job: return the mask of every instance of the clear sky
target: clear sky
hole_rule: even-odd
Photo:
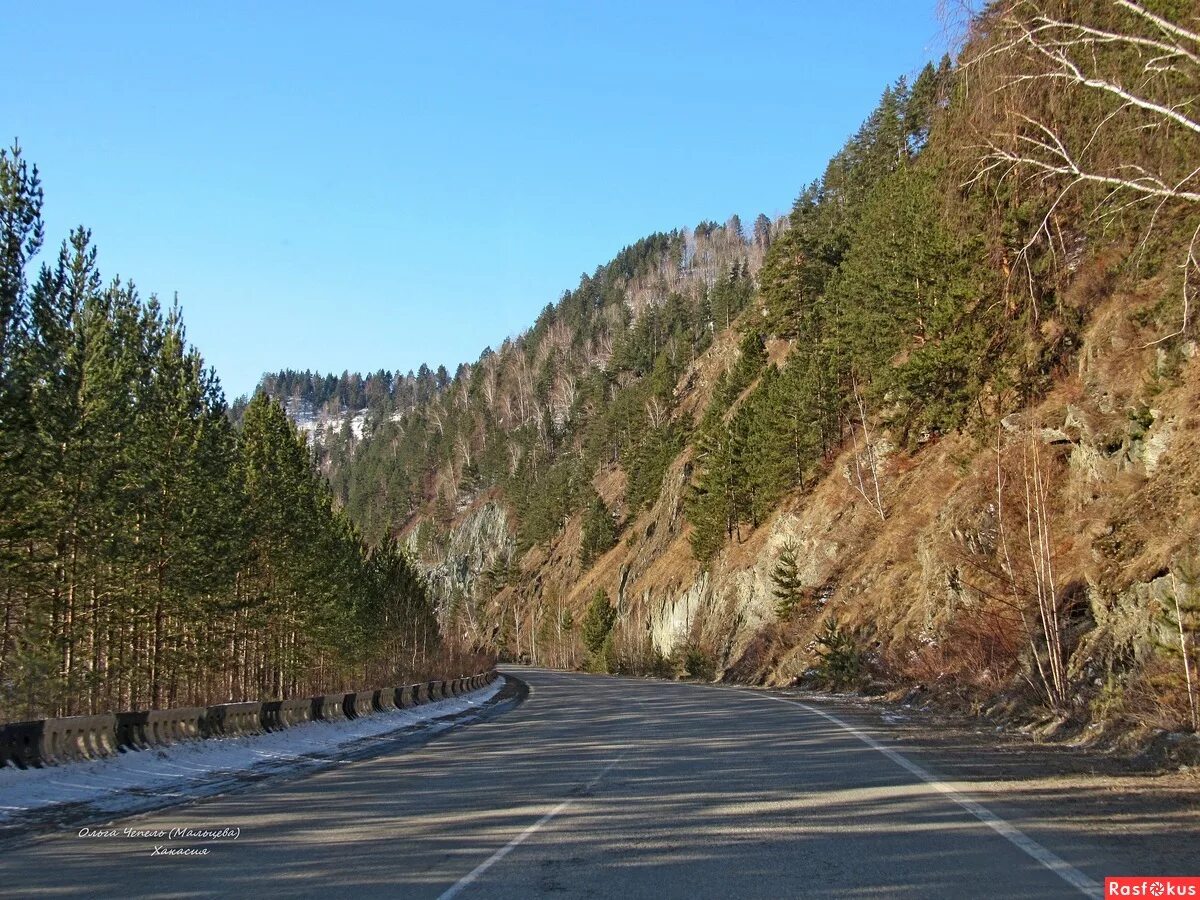
[[[845,0],[841,2],[500,2],[417,3],[191,2],[15,4],[4,4],[7,87],[0,99],[0,122],[42,169],[48,244],[55,245],[79,222],[93,229],[104,276],[131,276],[145,294],[180,297],[190,338],[216,367],[230,397],[250,391],[266,369],[407,370],[424,362],[453,368],[531,324],[537,311],[628,244],[651,232],[739,214],[748,224],[759,211],[779,215],[870,111],[887,83],[943,53],[946,35],[933,0]]]

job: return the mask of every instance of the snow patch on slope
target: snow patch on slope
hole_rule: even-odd
[[[367,413],[365,409],[352,412],[344,408],[339,415],[332,415],[324,411],[319,411],[305,401],[293,398],[286,401],[285,410],[299,431],[310,437],[310,443],[314,435],[324,434],[329,428],[338,433],[347,421],[355,440],[363,438]]]
[[[347,423],[355,440],[361,440],[365,434],[368,413],[366,409],[352,411],[343,408],[340,414],[334,414],[314,409],[311,404],[291,398],[285,405],[286,411],[298,430],[309,438],[310,444],[319,436],[323,437],[330,431],[337,435]],[[404,412],[396,411],[387,417],[389,421],[398,422],[403,418]]]

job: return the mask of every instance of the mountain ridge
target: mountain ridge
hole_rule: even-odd
[[[1197,140],[1184,129],[1146,130],[1170,103],[1200,94],[1195,71],[1141,84],[1141,104],[1121,105],[1101,86],[1132,77],[1144,64],[1116,40],[1076,66],[1097,66],[1095,78],[1064,81],[1029,32],[1034,3],[993,3],[976,19],[961,55],[894,84],[818,180],[802,190],[786,222],[759,220],[748,237],[737,220],[654,235],[631,245],[542,312],[530,329],[441,381],[427,369],[403,383],[400,417],[376,416],[360,441],[327,435],[316,449],[341,501],[370,539],[399,538],[435,581],[441,619],[467,643],[536,662],[762,682],[931,689],[973,709],[1133,728],[1195,728],[1200,705],[1193,664],[1198,623],[1196,480],[1196,345],[1190,317],[1195,244],[1190,193],[1161,188],[1158,209],[1112,197],[1149,188],[1118,173],[1140,168],[1154,184],[1187,186]],[[1135,47],[1158,27],[1141,7],[1072,3],[1052,27],[1073,35],[1104,28]],[[1103,154],[1089,137],[1110,132]]]

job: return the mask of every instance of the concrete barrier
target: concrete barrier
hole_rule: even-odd
[[[347,718],[359,718],[371,715],[374,711],[374,691],[360,691],[358,692],[351,692],[344,695],[343,708]]]
[[[287,700],[267,701],[262,704],[262,724],[264,729],[269,732],[279,731],[300,724],[312,721],[313,715],[312,697]]]
[[[312,709],[311,698],[298,698],[282,701],[280,715],[285,727],[291,727],[312,721]]]
[[[289,727],[283,723],[282,709],[283,701],[279,700],[262,701],[261,724],[267,733],[279,731]]]
[[[218,704],[213,706],[125,712],[115,714],[63,717],[0,725],[0,766],[12,765],[23,768],[94,759],[115,755],[119,749],[136,751],[204,737],[259,734],[265,731],[275,731],[312,721],[335,721],[412,707],[463,694],[491,683],[497,676],[494,670],[486,673],[444,681],[438,680],[375,690],[332,694],[286,700]]]
[[[38,747],[40,760],[46,764],[52,764],[95,759],[117,754],[116,717],[112,713],[93,716],[77,716],[45,719]]]
[[[311,698],[311,718],[315,721],[337,721],[345,719],[344,704],[345,694],[329,694],[327,695],[318,695]]]
[[[207,712],[206,708],[200,707],[176,708],[162,710],[151,710],[147,712],[146,737],[151,746],[164,746],[184,741],[197,739],[201,737],[202,724]]]
[[[368,690],[355,693],[355,709],[357,717],[364,717],[372,715],[377,711],[375,705],[376,690]]]
[[[206,713],[201,722],[201,730],[205,737],[222,736],[236,736],[263,733],[262,716],[262,702],[249,701],[247,702],[220,704],[207,707]]]
[[[128,711],[115,714],[115,723],[116,739],[119,750],[126,751],[138,751],[146,749],[150,746],[146,732],[146,725],[149,715],[149,711]]]
[[[40,766],[44,764],[41,754],[41,739],[45,724],[43,720],[10,723],[0,727],[0,766],[11,764],[20,768]]]
[[[207,711],[204,707],[189,708],[175,708],[163,710],[129,711],[115,714],[115,739],[119,749],[136,751],[158,746],[166,746],[182,741],[201,738]]]

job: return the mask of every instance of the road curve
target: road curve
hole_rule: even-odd
[[[440,898],[641,897],[1077,897],[1096,890],[1106,874],[1172,874],[1143,871],[1145,859],[1122,857],[1119,846],[1071,826],[1071,810],[1056,798],[1002,808],[975,804],[968,784],[944,785],[927,758],[918,763],[889,747],[886,735],[856,728],[853,716],[747,690],[516,669],[531,690],[526,702],[502,716],[446,733],[415,750],[356,761],[307,778],[116,822],[116,830],[238,829],[237,839],[180,841],[57,834],[7,849],[0,858],[0,895],[18,897],[387,897]],[[209,851],[197,856],[152,855],[155,845]],[[1181,850],[1177,875],[1199,867],[1193,850]],[[1197,847],[1193,834],[1178,836],[1181,848]]]

